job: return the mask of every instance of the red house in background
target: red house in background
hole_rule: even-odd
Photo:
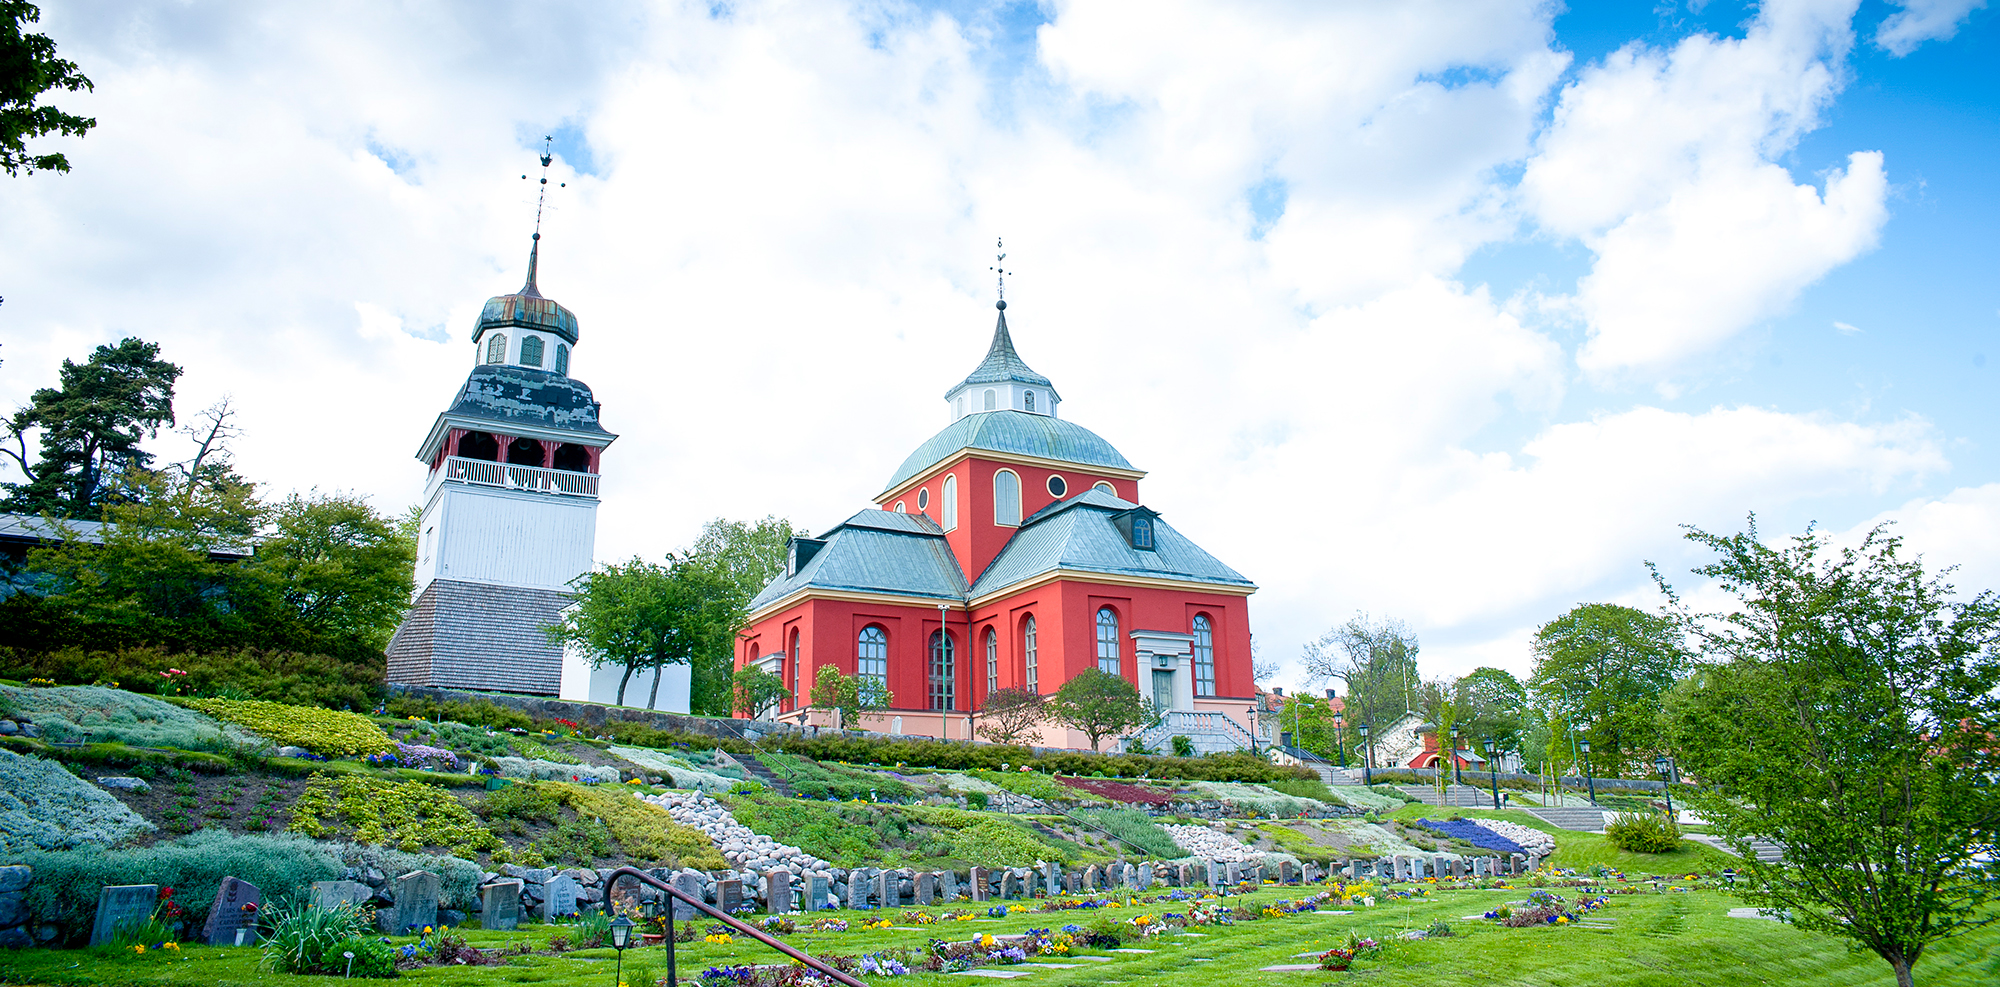
[[[1004,687],[1048,694],[1092,666],[1125,678],[1167,714],[1163,723],[1140,738],[1149,748],[1164,749],[1173,735],[1188,735],[1202,751],[1251,747],[1253,687],[1247,598],[1257,587],[1169,526],[1140,500],[1140,472],[1099,435],[1056,417],[1060,398],[1050,381],[1024,364],[1011,342],[1004,303],[985,361],[945,395],[954,421],[909,456],[868,508],[815,538],[793,540],[787,569],[757,596],[738,639],[737,668],[754,665],[781,676],[794,697],[771,712],[784,720],[830,723],[827,713],[803,709],[820,666],[875,679],[893,695],[890,709],[865,715],[858,727],[895,734],[971,738],[987,695]],[[1082,734],[1045,724],[1039,744],[1081,748]]]

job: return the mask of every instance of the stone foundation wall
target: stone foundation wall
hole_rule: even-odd
[[[31,931],[32,924],[26,901],[26,893],[33,880],[33,869],[25,865],[16,864],[0,867],[0,948],[21,948],[33,945],[36,940]]]

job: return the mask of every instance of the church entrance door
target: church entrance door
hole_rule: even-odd
[[[1156,669],[1152,673],[1152,699],[1157,709],[1166,710],[1173,708],[1174,674],[1172,670]]]

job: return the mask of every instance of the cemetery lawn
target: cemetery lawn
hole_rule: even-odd
[[[1740,901],[1716,891],[1614,896],[1590,921],[1610,928],[1554,927],[1510,929],[1469,917],[1525,896],[1525,889],[1433,892],[1428,899],[1399,900],[1344,916],[1321,912],[1201,928],[1205,935],[1165,935],[1134,945],[1152,952],[1079,951],[1106,961],[1042,956],[1039,963],[982,968],[1007,972],[1032,971],[1019,979],[1026,985],[1288,985],[1349,982],[1387,985],[1588,985],[1594,987],[1776,984],[1835,987],[1893,984],[1888,965],[1837,941],[1767,921],[1726,916]],[[284,976],[263,971],[256,949],[187,947],[176,958],[124,957],[83,950],[29,950],[0,954],[0,983],[15,985],[254,985],[334,983],[338,978]],[[1131,909],[1037,913],[862,932],[792,934],[784,940],[811,953],[859,954],[892,947],[917,948],[933,937],[963,940],[982,933],[1004,934],[1184,907],[1162,902]],[[505,966],[420,968],[402,975],[410,985],[532,984],[613,987],[615,953],[607,948],[558,955],[518,957]],[[2000,983],[2000,929],[1989,929],[1928,950],[1916,968],[1918,983],[1929,987]],[[1350,931],[1378,939],[1387,947],[1347,972],[1261,972],[1261,967],[1314,962],[1296,954],[1317,952],[1344,941]],[[730,944],[681,944],[680,975],[687,984],[709,965],[779,962],[778,953],[741,938]],[[527,926],[513,932],[468,931],[471,944],[489,948],[527,943],[540,948],[561,926]],[[629,987],[665,974],[664,947],[627,949],[623,965]],[[867,978],[873,983],[923,987],[965,987],[986,977],[917,974]],[[1453,937],[1403,942],[1399,932],[1446,921]],[[1242,905],[1312,892],[1308,889],[1227,900]],[[884,912],[837,912],[855,929]]]

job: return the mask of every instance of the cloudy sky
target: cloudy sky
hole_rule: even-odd
[[[2000,19],[1977,0],[1549,3],[836,2],[259,4],[50,1],[41,25],[97,84],[55,104],[99,120],[87,139],[58,141],[74,172],[0,180],[0,403],[11,408],[94,345],[136,333],[184,366],[183,414],[230,394],[242,410],[241,470],[273,489],[355,490],[396,511],[421,494],[417,445],[474,360],[468,332],[482,300],[520,285],[533,210],[533,154],[546,133],[558,152],[539,284],[582,320],[573,373],[594,387],[613,432],[596,553],[602,561],[681,548],[707,518],[777,515],[820,529],[867,505],[908,451],[949,421],[941,395],[982,357],[992,328],[992,245],[1007,238],[1011,327],[1026,360],[1057,383],[1065,417],[1103,434],[1143,470],[1146,503],[1263,587],[1251,604],[1260,649],[1294,686],[1300,645],[1359,610],[1404,619],[1420,633],[1428,676],[1493,664],[1525,673],[1532,629],[1581,601],[1654,603],[1643,561],[1689,581],[1680,524],[1735,531],[1753,510],[1767,533],[1859,530],[1886,518],[1963,586],[2000,586],[2000,441],[1993,435],[2000,340]]]

